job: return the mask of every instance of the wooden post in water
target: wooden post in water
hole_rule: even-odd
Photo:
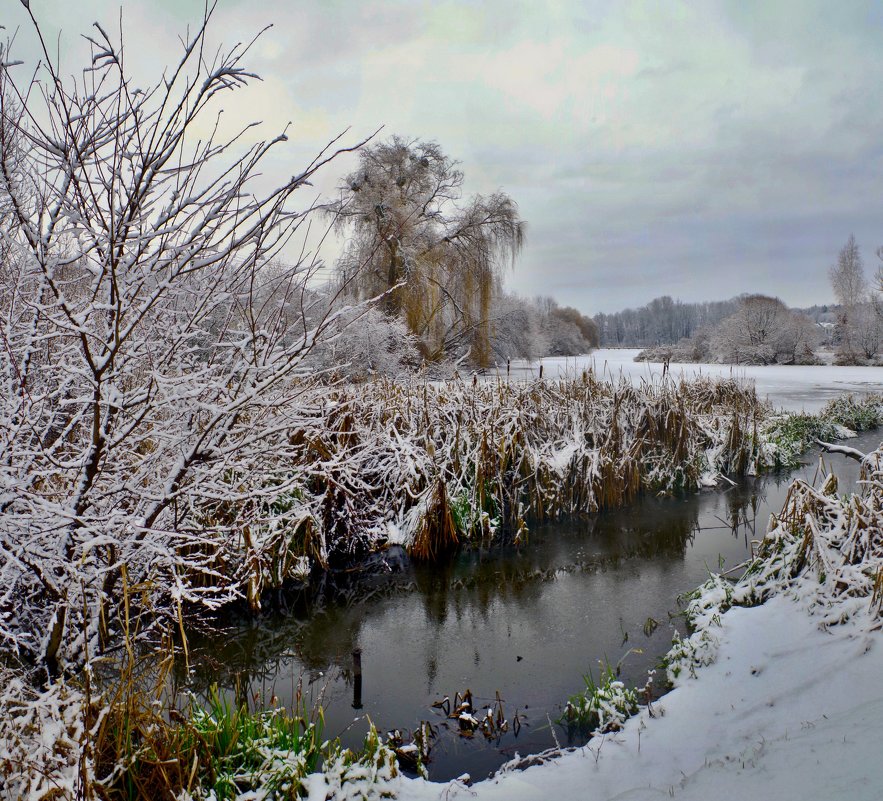
[[[354,681],[353,694],[353,708],[358,709],[362,709],[362,666],[361,659],[362,653],[361,648],[356,647],[352,652]]]

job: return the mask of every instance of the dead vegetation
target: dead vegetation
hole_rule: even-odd
[[[767,593],[766,586],[772,584],[794,585],[812,604],[822,607],[825,623],[834,624],[852,615],[856,607],[870,603],[880,625],[883,578],[883,446],[866,455],[852,449],[826,445],[822,446],[842,452],[848,451],[862,463],[859,491],[845,496],[839,496],[836,476],[830,473],[817,488],[799,479],[791,485],[781,514],[771,520],[770,529],[761,547],[757,576],[749,576],[760,596]]]
[[[275,466],[281,490],[276,496],[265,486],[255,490],[263,505],[259,516],[249,507],[247,529],[237,521],[238,510],[227,501],[200,510],[201,536],[222,545],[216,564],[228,566],[221,574],[247,589],[248,600],[257,609],[262,591],[292,578],[303,578],[310,569],[343,566],[388,542],[405,544],[414,558],[430,560],[466,542],[524,539],[531,524],[628,505],[643,493],[673,493],[715,482],[719,471],[742,473],[762,467],[757,431],[767,412],[752,390],[732,381],[701,379],[685,382],[669,380],[638,386],[599,381],[589,372],[576,379],[525,383],[454,381],[440,384],[379,382],[354,386],[316,388],[289,429],[287,458]],[[230,533],[242,530],[241,538],[211,536],[211,525],[219,520]],[[236,477],[235,495],[244,496],[247,478]]]
[[[683,675],[695,675],[697,668],[715,661],[719,641],[716,632],[722,614],[734,606],[755,606],[780,593],[792,598],[825,628],[856,618],[867,631],[883,628],[883,445],[867,455],[852,448],[821,443],[823,448],[845,454],[862,462],[858,492],[839,496],[836,475],[827,473],[816,487],[799,478],[790,485],[781,513],[771,516],[768,530],[743,575],[735,583],[715,573],[700,587],[688,595],[685,615],[692,633],[687,639],[676,637],[665,661],[668,679],[673,682]]]

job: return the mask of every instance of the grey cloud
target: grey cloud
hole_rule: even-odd
[[[349,124],[355,138],[386,122],[388,131],[434,139],[463,164],[467,191],[510,191],[529,223],[528,244],[510,283],[518,291],[558,294],[562,301],[590,312],[643,303],[663,292],[698,301],[749,291],[769,291],[796,305],[830,300],[826,268],[849,233],[854,231],[869,263],[882,240],[880,187],[883,182],[883,50],[883,7],[879,3],[784,0],[687,3],[631,2],[511,2],[418,4],[409,2],[220,2],[216,39],[234,41],[272,21],[275,25],[252,55],[258,72],[276,79],[296,109],[241,107],[241,115],[268,113],[274,126],[291,117],[295,122],[291,145],[272,162],[274,170],[289,170]],[[150,48],[129,28],[139,63],[167,63],[176,51],[174,26],[199,16],[202,2],[153,4],[127,1],[124,14],[150,27]],[[51,15],[71,38],[85,19],[117,17],[113,2],[89,0],[73,11],[60,7]],[[322,178],[316,188],[330,190],[349,165],[345,162]]]

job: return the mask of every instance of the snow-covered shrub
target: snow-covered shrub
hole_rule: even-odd
[[[362,750],[357,755],[347,749],[338,749],[324,761],[321,772],[307,777],[303,780],[303,785],[311,798],[332,799],[343,801],[379,801],[396,797],[394,780],[400,775],[395,751],[383,742],[372,723],[366,736]]]
[[[702,629],[686,637],[682,637],[676,631],[672,640],[672,647],[665,655],[662,661],[666,674],[666,678],[669,684],[675,685],[685,677],[696,678],[698,668],[711,664],[715,661],[720,643],[719,638],[712,632],[706,629]]]
[[[687,637],[681,637],[678,631],[674,633],[672,646],[663,659],[667,679],[670,684],[676,684],[685,677],[695,677],[697,669],[715,661],[719,645],[719,639],[714,629],[721,625],[721,617],[732,605],[750,605],[751,594],[743,587],[736,586],[730,581],[717,574],[712,574],[706,582],[682,598],[685,602],[684,615],[689,632]]]
[[[564,721],[574,723],[595,733],[605,733],[621,729],[627,719],[637,712],[639,704],[637,691],[629,689],[622,681],[618,680],[612,667],[608,664],[601,674],[598,684],[591,675],[585,676],[586,691],[571,697],[565,708]]]
[[[863,431],[883,424],[883,396],[875,393],[859,398],[849,394],[829,401],[817,414],[782,412],[769,415],[760,427],[759,431],[761,460],[760,467],[776,468],[797,466],[800,462],[800,457],[820,440],[828,441],[855,437],[857,431]]]
[[[202,59],[211,6],[204,22],[189,35],[179,61],[144,91],[133,91],[119,43],[99,27],[94,32],[95,57],[85,71],[102,91],[85,91],[77,81],[64,79],[52,58],[43,59],[35,72],[23,66],[24,85],[15,85],[15,58],[0,58],[0,100],[5,136],[27,142],[27,148],[0,147],[0,172],[17,178],[0,181],[0,205],[4,210],[0,305],[4,336],[0,357],[0,647],[53,670],[110,644],[123,607],[123,583],[148,589],[129,599],[137,608],[175,620],[187,609],[213,609],[243,595],[255,562],[263,559],[258,533],[273,497],[299,490],[299,477],[290,474],[288,431],[294,428],[306,381],[305,359],[346,310],[319,303],[310,283],[321,264],[314,258],[282,265],[276,257],[283,245],[297,240],[312,204],[294,209],[294,196],[335,153],[330,151],[264,194],[253,185],[269,154],[287,138],[222,141],[212,121],[219,97],[250,82],[240,46]],[[284,560],[282,575],[301,567],[299,552]],[[25,107],[9,105],[8,97],[24,98]],[[277,538],[273,547],[291,549]]]
[[[391,317],[375,306],[349,310],[336,319],[327,331],[325,339],[310,356],[305,364],[317,370],[327,372],[334,378],[356,381],[370,380],[379,377],[394,377],[407,375],[420,366],[421,361],[416,338],[402,319]]]

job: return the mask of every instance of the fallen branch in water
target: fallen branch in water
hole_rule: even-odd
[[[857,449],[847,446],[828,443],[817,438],[815,441],[825,452],[840,454],[848,458],[853,459],[861,463],[867,458],[867,455]]]

